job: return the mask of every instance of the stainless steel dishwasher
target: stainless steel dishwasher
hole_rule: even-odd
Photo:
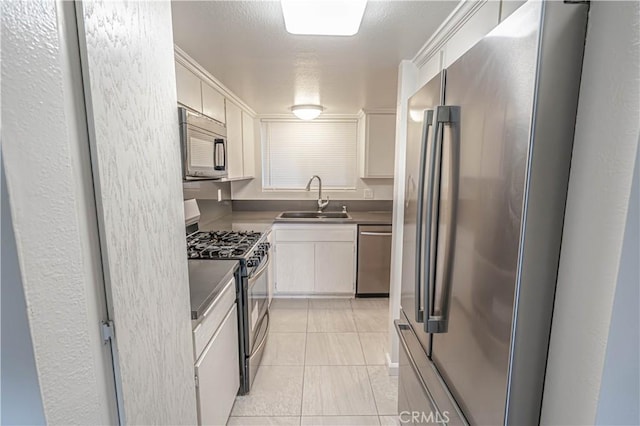
[[[388,296],[390,285],[391,240],[391,225],[360,225],[358,236],[358,254],[356,294],[358,297],[377,296]]]

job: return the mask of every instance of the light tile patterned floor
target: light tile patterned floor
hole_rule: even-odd
[[[228,425],[319,425],[346,426],[397,425],[397,377],[388,376],[385,355],[388,342],[388,298],[375,299],[275,299],[271,306],[271,329],[262,364],[250,394],[237,397]]]

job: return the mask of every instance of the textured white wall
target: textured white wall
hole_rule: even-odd
[[[100,220],[105,277],[110,298],[111,317],[114,321],[121,378],[124,421],[129,424],[196,424],[195,392],[183,202],[170,2],[123,2],[101,2],[81,4],[81,44],[94,169],[98,183],[98,212]]]
[[[640,2],[602,2],[596,1],[591,4],[567,203],[561,255],[542,413],[542,424],[593,424],[596,420],[596,413],[621,253],[632,180],[633,168],[640,130]]]
[[[88,157],[80,80],[77,41],[72,38],[75,31],[72,4],[48,1],[2,2],[2,149],[18,257],[45,417],[48,424],[112,424],[116,422],[112,383],[107,372],[110,367],[108,347],[102,345],[99,328],[103,292],[99,267],[95,262],[96,227],[90,176],[86,167]],[[26,408],[38,411],[36,405]]]

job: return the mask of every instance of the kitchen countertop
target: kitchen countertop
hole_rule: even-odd
[[[200,224],[200,230],[243,230],[261,232],[265,232],[269,230],[274,223],[296,223],[319,224],[346,224],[381,225],[391,225],[392,221],[392,211],[387,211],[374,212],[356,211],[348,212],[352,219],[334,219],[327,221],[316,220],[312,219],[304,220],[299,219],[289,220],[275,219],[283,211],[235,211],[230,214],[218,219]]]
[[[188,259],[189,279],[191,310],[191,320],[199,319],[233,276],[238,264],[237,260],[204,260]]]

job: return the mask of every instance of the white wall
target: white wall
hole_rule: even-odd
[[[640,130],[640,25],[640,2],[602,2],[596,1],[591,4],[574,145],[555,305],[543,404],[542,424],[591,424],[595,422],[615,291],[617,282],[634,165]]]
[[[23,425],[44,424],[45,420],[43,406],[27,312],[10,210],[3,163],[0,158],[0,173],[1,195],[0,199],[1,217],[1,279],[1,300],[0,315],[2,356],[0,360],[1,394],[0,423],[7,425]]]
[[[180,155],[170,2],[119,2],[89,3],[79,4],[80,37],[93,166],[97,182],[98,211],[105,278],[110,299],[110,316],[114,320],[123,405],[123,421],[129,424],[196,424],[195,392],[187,262],[185,238]]]
[[[96,240],[97,234],[82,93],[73,3],[47,1],[2,2],[2,152],[19,264],[45,419],[49,424],[112,424],[117,422],[114,393],[108,346],[102,344],[99,325],[106,309]],[[25,415],[38,417],[38,402],[34,401]],[[3,363],[5,355],[5,346],[3,341]]]
[[[394,184],[392,228],[392,253],[390,277],[389,314],[389,344],[387,361],[393,373],[399,359],[399,339],[394,324],[394,320],[399,318],[402,271],[402,260],[404,209],[406,148],[408,109],[408,99],[415,91],[417,83],[417,68],[412,61],[402,61],[399,66],[398,91],[396,113],[395,177]]]
[[[596,420],[596,424],[640,425],[640,267],[638,263],[640,256],[640,148],[636,152],[635,170],[632,185],[622,251],[610,328],[607,344],[607,350],[600,390]]]

